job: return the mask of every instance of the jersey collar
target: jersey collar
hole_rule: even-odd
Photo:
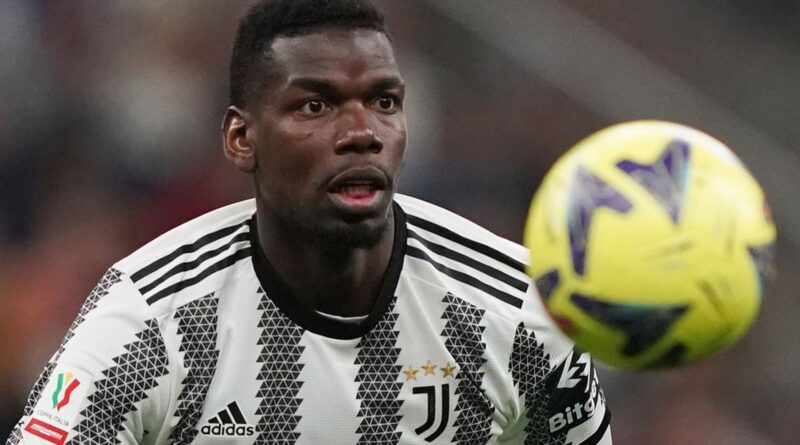
[[[255,215],[250,221],[250,240],[253,253],[252,259],[255,271],[262,288],[266,294],[287,317],[306,330],[328,337],[340,339],[354,339],[362,336],[371,330],[384,316],[394,297],[404,261],[407,239],[406,216],[399,204],[393,201],[394,229],[394,243],[385,278],[378,296],[368,317],[364,322],[355,325],[325,317],[299,303],[267,259],[261,248],[255,223]]]

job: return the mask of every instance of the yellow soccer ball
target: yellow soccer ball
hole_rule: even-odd
[[[723,143],[696,129],[665,121],[637,121],[616,125],[591,135],[562,156],[545,177],[534,198],[525,227],[524,243],[531,251],[529,271],[552,317],[577,346],[591,353],[598,360],[617,368],[638,370],[671,367],[694,362],[734,344],[748,330],[757,315],[764,291],[774,274],[773,253],[776,231],[761,187],[738,158]]]

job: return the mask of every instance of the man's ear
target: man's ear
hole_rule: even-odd
[[[240,170],[247,173],[252,173],[255,169],[257,164],[255,154],[254,142],[248,137],[249,129],[251,134],[253,129],[249,128],[252,122],[252,116],[246,111],[235,106],[230,106],[226,111],[222,125],[222,131],[224,151],[227,158]]]

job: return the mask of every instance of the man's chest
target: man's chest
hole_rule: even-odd
[[[385,331],[360,340],[357,345],[309,336],[286,342],[265,341],[262,350],[254,364],[224,356],[210,382],[196,428],[198,432],[195,443],[217,443],[222,439],[245,443],[268,443],[290,441],[297,443],[396,443],[449,442],[457,435],[488,438],[492,435],[495,404],[482,386],[485,375],[477,360],[466,360],[451,353],[443,342],[420,341],[407,344],[398,340],[399,332]]]
[[[184,347],[187,383],[180,397],[195,400],[195,443],[274,443],[287,441],[297,443],[449,443],[456,439],[468,439],[473,443],[483,443],[500,431],[495,408],[501,389],[490,383],[504,380],[496,368],[487,364],[483,327],[462,317],[452,321],[441,319],[433,323],[405,312],[390,311],[370,332],[358,339],[344,340],[325,337],[310,332],[276,313],[265,318],[266,309],[256,321],[256,330],[235,329],[222,323],[214,343],[214,351],[201,352],[197,347]],[[239,322],[247,321],[240,313]]]

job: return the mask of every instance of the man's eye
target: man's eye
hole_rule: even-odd
[[[378,108],[382,111],[389,111],[391,112],[397,110],[397,102],[395,98],[390,96],[384,96],[377,99],[377,104]]]
[[[317,115],[322,113],[326,109],[326,105],[323,101],[319,100],[309,100],[304,103],[300,108],[300,112],[307,115]]]

